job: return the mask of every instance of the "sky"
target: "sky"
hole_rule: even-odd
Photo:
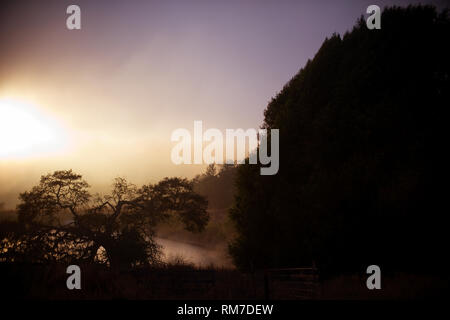
[[[116,176],[122,176],[137,184],[153,183],[166,176],[184,176],[190,178],[204,169],[202,165],[174,165],[169,157],[175,143],[170,140],[171,133],[178,128],[186,128],[192,132],[194,120],[202,120],[204,128],[233,129],[259,128],[263,121],[263,112],[271,98],[312,58],[326,38],[333,34],[349,31],[369,5],[405,5],[419,1],[296,1],[242,0],[116,1],[86,0],[32,1],[16,0],[0,2],[0,104],[9,106],[0,112],[0,201],[11,207],[16,204],[18,194],[36,184],[41,175],[55,170],[72,169],[83,175],[93,187],[103,191]],[[76,3],[81,9],[81,30],[68,30],[66,26],[66,7]],[[446,1],[420,1],[443,7]]]

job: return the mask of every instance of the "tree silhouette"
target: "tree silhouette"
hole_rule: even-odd
[[[444,131],[450,91],[450,52],[447,43],[450,36],[450,23],[447,11],[438,14],[433,6],[411,6],[407,8],[392,7],[382,11],[382,30],[369,30],[362,17],[351,32],[326,39],[317,53],[268,105],[265,111],[264,127],[280,129],[280,170],[276,176],[260,176],[258,166],[244,165],[239,167],[237,177],[237,196],[231,215],[236,224],[239,235],[230,248],[236,265],[246,269],[266,267],[310,265],[315,260],[320,268],[331,272],[362,270],[375,261],[386,270],[445,270],[445,255],[448,239],[444,214],[446,189],[442,175],[447,165],[443,163],[443,147],[446,143]]]
[[[166,178],[156,184],[145,185],[139,188],[122,178],[115,178],[110,194],[102,196],[98,194],[94,196],[89,193],[89,185],[80,175],[69,170],[56,172],[41,177],[40,183],[29,191],[20,194],[20,203],[17,207],[18,222],[14,227],[10,224],[2,229],[3,247],[1,256],[3,261],[25,261],[38,262],[61,261],[71,262],[103,260],[112,266],[127,267],[157,262],[159,258],[159,247],[154,241],[154,228],[158,223],[171,216],[175,216],[183,222],[187,231],[198,232],[204,229],[209,217],[206,211],[207,201],[193,191],[193,183],[187,179],[173,178]]]
[[[232,205],[235,188],[234,184],[237,167],[233,164],[226,164],[220,165],[210,164],[206,169],[205,173],[196,176],[194,180],[194,190],[208,199],[210,208],[228,208]]]

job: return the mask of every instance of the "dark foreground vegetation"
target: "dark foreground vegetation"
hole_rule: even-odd
[[[237,270],[210,268],[198,268],[183,263],[154,267],[140,267],[121,271],[98,265],[82,265],[81,290],[68,290],[66,286],[66,266],[61,264],[44,265],[16,264],[1,263],[0,267],[1,299],[48,299],[52,300],[85,299],[178,299],[188,300],[199,299],[205,300],[214,299],[269,299],[274,300],[325,299],[329,300],[348,299],[442,299],[446,295],[450,282],[435,275],[423,275],[404,273],[388,273],[383,276],[382,290],[368,290],[365,283],[367,278],[366,274],[344,274],[328,278],[319,278],[314,291],[299,296],[298,293],[306,288],[304,284],[294,281],[279,281],[272,279],[266,288],[265,273],[261,271],[253,273],[243,273]]]

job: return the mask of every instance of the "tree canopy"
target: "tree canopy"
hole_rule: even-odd
[[[166,178],[156,184],[149,184],[138,187],[123,178],[116,178],[112,185],[111,192],[106,195],[92,195],[89,191],[89,185],[82,177],[71,170],[59,171],[42,176],[39,183],[29,191],[20,194],[20,202],[17,208],[18,222],[3,223],[1,229],[2,249],[0,259],[4,261],[49,262],[63,261],[68,262],[97,261],[120,267],[127,267],[158,262],[160,250],[153,238],[155,225],[173,215],[180,220],[188,231],[197,232],[203,230],[209,219],[206,199],[193,191],[193,182],[186,179],[174,178]]]
[[[362,17],[351,31],[342,36],[336,34],[325,40],[318,52],[284,87],[268,105],[265,111],[264,127],[280,129],[280,170],[276,176],[261,176],[256,165],[241,165],[237,174],[237,197],[231,214],[240,235],[229,247],[236,264],[244,269],[310,265],[314,262],[324,270],[335,272],[342,270],[361,270],[374,263],[386,268],[396,270],[443,268],[448,240],[445,221],[445,201],[443,178],[444,131],[449,98],[449,52],[450,26],[447,11],[439,13],[431,6],[411,6],[407,8],[392,7],[383,10],[381,30],[369,30]]]

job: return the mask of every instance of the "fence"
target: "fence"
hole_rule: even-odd
[[[294,300],[303,299],[317,299],[320,295],[320,286],[318,270],[315,268],[287,268],[283,269],[267,269],[264,273],[264,283],[265,299],[284,299],[288,300],[290,299]]]

